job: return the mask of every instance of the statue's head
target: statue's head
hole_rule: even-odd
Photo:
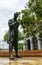
[[[20,12],[16,12],[15,14],[14,12],[14,19],[17,19],[20,14]]]

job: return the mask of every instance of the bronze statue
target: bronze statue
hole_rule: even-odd
[[[10,19],[8,23],[9,27],[9,37],[8,41],[9,45],[9,57],[10,59],[14,59],[14,57],[12,53],[12,51],[13,47],[14,47],[17,59],[18,58],[22,57],[18,55],[18,30],[19,22],[17,21],[18,15],[19,17],[20,12],[16,12],[14,15],[13,19]]]

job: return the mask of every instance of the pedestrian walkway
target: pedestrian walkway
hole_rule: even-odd
[[[9,58],[3,58],[5,57],[1,58],[0,56],[0,65],[42,65],[42,57],[28,57],[18,58],[20,59],[16,58],[13,60],[9,60]]]

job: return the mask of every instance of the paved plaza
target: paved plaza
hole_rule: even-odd
[[[9,58],[2,57],[4,58],[0,57],[0,65],[42,65],[42,57],[28,57],[18,58],[20,59],[16,58],[13,60],[9,60]]]

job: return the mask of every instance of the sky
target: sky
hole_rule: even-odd
[[[9,27],[8,29],[8,20],[12,18],[13,18],[13,14],[16,12],[18,12],[22,10],[22,8],[23,10],[26,3],[27,2],[29,1],[27,0],[0,0],[0,40],[2,40],[4,35],[7,30],[8,32]]]

